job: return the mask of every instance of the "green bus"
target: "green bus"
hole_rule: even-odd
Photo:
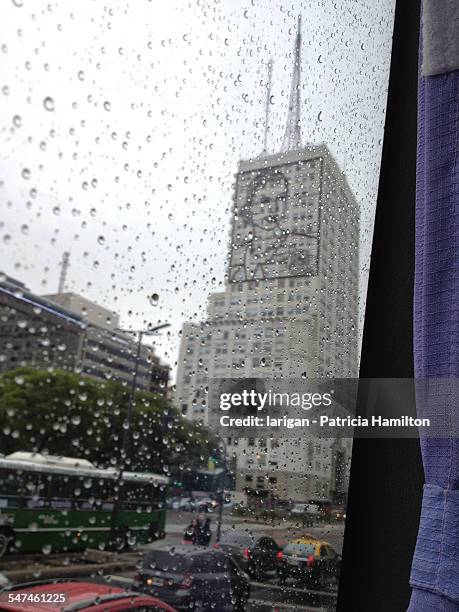
[[[75,551],[91,548],[106,549],[110,546],[120,550],[136,545],[147,543],[165,536],[166,491],[168,480],[165,476],[148,473],[123,472],[121,479],[116,469],[98,469],[90,462],[84,459],[43,455],[36,453],[16,452],[5,457],[0,457],[0,557],[12,550],[27,553],[43,553]],[[119,489],[118,502],[114,503]]]

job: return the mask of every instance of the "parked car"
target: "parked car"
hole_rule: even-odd
[[[209,498],[203,498],[205,499],[200,499],[196,504],[196,510],[199,512],[214,512],[214,510],[218,507],[218,503],[216,500]]]
[[[331,514],[331,518],[338,522],[344,522],[346,519],[346,509],[341,507],[336,508],[332,509]]]
[[[262,579],[267,573],[276,571],[278,563],[277,555],[281,551],[281,547],[277,544],[273,538],[260,535],[256,536],[245,530],[230,530],[223,534],[219,542],[215,546],[227,553],[254,579]]]
[[[318,506],[314,504],[306,503],[295,503],[292,507],[290,511],[292,515],[301,519],[305,526],[313,526],[314,522],[320,518],[320,510]]]
[[[191,610],[195,609],[221,611],[242,611],[246,609],[250,591],[249,577],[230,556],[221,550],[209,549],[192,545],[162,546],[147,553],[143,558],[134,581],[134,588],[160,598],[179,610]]]
[[[298,539],[286,545],[278,555],[278,561],[277,570],[280,584],[284,584],[291,579],[296,585],[323,588],[338,581],[341,562],[341,558],[328,542],[310,537]]]
[[[66,579],[55,581],[43,581],[5,588],[0,591],[0,609],[4,612],[55,612],[59,610],[73,610],[93,612],[126,612],[130,611],[155,612],[176,612],[174,608],[157,598],[143,593],[131,592],[121,588],[103,584],[84,581]]]
[[[305,514],[305,513],[318,516],[320,515],[320,511],[319,507],[315,504],[309,503],[295,503],[292,507],[291,512],[294,514]]]
[[[196,503],[194,499],[190,497],[183,497],[181,498],[177,498],[171,501],[171,509],[175,510],[184,511],[194,511],[196,508]]]

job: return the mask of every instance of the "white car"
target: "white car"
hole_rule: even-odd
[[[171,501],[171,509],[175,510],[188,511],[193,511],[196,507],[193,499],[188,497],[183,498],[177,498]]]
[[[293,505],[291,512],[293,514],[302,514],[319,515],[320,513],[319,507],[317,505],[308,503],[298,503]]]

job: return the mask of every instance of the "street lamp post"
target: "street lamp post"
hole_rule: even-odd
[[[133,407],[137,382],[142,343],[143,337],[153,335],[162,329],[169,327],[170,323],[164,323],[154,327],[136,331],[128,330],[117,330],[138,336],[133,376],[132,375],[130,390],[128,400],[128,406],[121,448],[121,459],[117,479],[117,492],[115,496],[111,520],[112,541],[115,543],[117,539],[117,518],[119,510],[120,500],[120,486],[125,465],[128,459],[130,440],[130,431]],[[120,542],[120,546],[124,546],[124,542]]]
[[[131,384],[128,402],[128,407],[126,419],[126,425],[124,430],[123,439],[121,450],[121,454],[125,462],[128,454],[130,441],[130,427],[136,387],[137,383],[138,372],[141,352],[142,342],[143,337],[153,335],[162,329],[170,327],[170,323],[164,323],[157,326],[143,330],[132,331],[130,330],[119,330],[121,331],[138,336],[136,352],[134,372],[131,380]]]

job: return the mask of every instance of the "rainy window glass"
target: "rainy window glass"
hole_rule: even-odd
[[[1,104],[0,205],[0,447],[0,571],[14,583],[11,562],[28,581],[91,575],[99,562],[97,598],[114,589],[138,589],[171,603],[179,592],[189,606],[204,602],[215,609],[235,602],[253,610],[256,601],[279,604],[313,606],[311,592],[321,586],[329,610],[335,607],[353,440],[348,437],[321,437],[277,423],[261,428],[244,417],[266,418],[268,395],[280,390],[277,405],[320,380],[320,407],[328,406],[328,381],[357,378],[382,144],[391,51],[394,0],[322,0],[278,2],[242,0],[67,2],[60,0],[4,0],[0,9]],[[197,592],[192,550],[215,546],[222,559],[230,558],[241,569],[221,584],[209,577]],[[305,537],[313,542],[299,548],[330,546],[334,554],[310,567],[288,560],[289,543]],[[317,409],[315,392],[290,410]],[[114,554],[125,562],[115,585],[111,578]],[[165,559],[184,572],[178,580],[171,579]],[[228,431],[221,417],[242,419]],[[215,402],[218,385],[230,386]],[[254,545],[269,536],[270,546]]]

